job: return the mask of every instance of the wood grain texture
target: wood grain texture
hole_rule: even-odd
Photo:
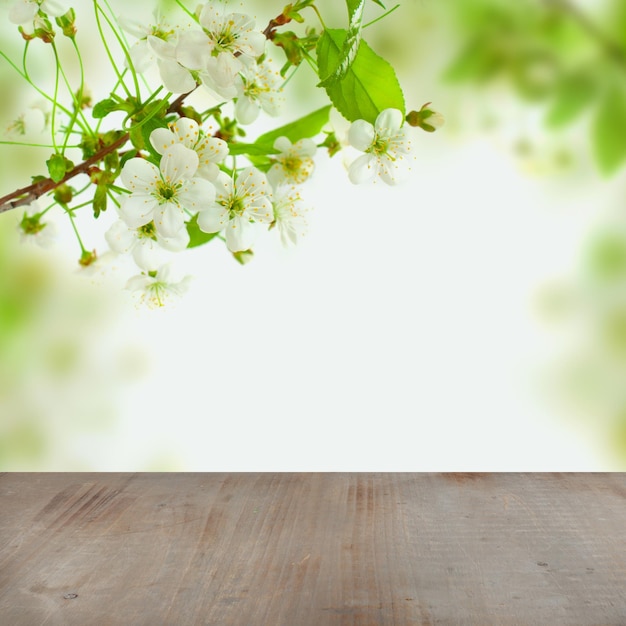
[[[457,625],[626,626],[626,474],[405,474],[401,473],[11,474],[0,475],[0,625],[5,626],[231,626],[307,626]]]

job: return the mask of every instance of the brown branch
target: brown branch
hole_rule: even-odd
[[[127,133],[111,144],[101,149],[88,159],[76,166],[65,175],[62,180],[56,182],[50,178],[46,178],[8,194],[0,199],[0,214],[7,211],[32,203],[32,202],[78,175],[82,173],[87,173],[88,169],[102,160],[109,154],[122,147],[129,139],[129,133]],[[167,113],[176,112],[180,113],[180,107],[186,98],[193,90],[177,97],[168,108]]]
[[[127,133],[110,145],[103,148],[91,157],[80,164],[76,166],[65,175],[62,180],[56,182],[50,178],[43,179],[26,187],[19,189],[1,198],[0,199],[0,213],[29,204],[43,195],[63,184],[77,175],[82,173],[86,173],[89,168],[99,162],[108,154],[123,146],[129,140],[129,134]]]

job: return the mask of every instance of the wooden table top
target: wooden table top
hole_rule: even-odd
[[[5,626],[210,626],[304,626],[459,625],[626,626],[626,473],[519,474],[397,473],[35,473],[0,474],[0,625]]]

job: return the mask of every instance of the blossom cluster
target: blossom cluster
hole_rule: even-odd
[[[128,288],[141,291],[148,300],[161,305],[166,292],[182,293],[188,282],[174,283],[169,278],[169,255],[199,244],[193,238],[205,241],[218,236],[240,262],[246,261],[257,238],[264,231],[275,230],[284,246],[297,244],[308,228],[301,187],[314,173],[317,150],[324,145],[331,156],[344,148],[360,153],[348,166],[347,178],[356,185],[380,179],[389,186],[404,181],[414,157],[410,126],[432,131],[440,117],[428,109],[406,115],[396,107],[380,108],[366,120],[351,114],[344,137],[328,123],[325,142],[315,143],[319,128],[294,132],[274,133],[261,152],[231,150],[245,131],[239,127],[253,124],[263,114],[276,117],[282,112],[284,79],[265,50],[272,35],[271,25],[261,31],[252,16],[228,9],[225,3],[209,0],[199,4],[193,13],[185,9],[189,23],[175,26],[157,12],[151,24],[119,16],[115,19],[120,29],[136,39],[124,49],[125,66],[132,76],[157,71],[160,84],[148,101],[163,87],[181,101],[198,88],[205,89],[219,105],[201,114],[191,107],[170,109],[167,119],[146,133],[134,154],[123,160],[114,174],[110,166],[104,174],[96,168],[92,182],[116,204],[117,217],[104,234],[111,251],[131,257],[142,273],[128,281]],[[74,31],[74,14],[64,0],[16,0],[8,18],[19,26],[25,40],[45,30],[43,38],[49,44],[51,15],[70,37]],[[19,227],[26,233],[40,236],[46,225],[40,219],[44,213],[33,203],[38,212],[25,215]],[[112,93],[107,106],[133,115],[121,98]],[[97,257],[83,248],[82,266],[93,263]],[[22,134],[29,121],[23,116],[12,130]],[[223,106],[233,115],[230,125],[223,123]],[[64,155],[58,154],[50,161],[65,167]],[[236,159],[239,153],[248,159],[247,165]],[[101,106],[99,117],[108,114]],[[113,184],[118,175],[122,186]]]
[[[229,172],[223,163],[228,154],[227,142],[206,134],[195,120],[182,117],[165,129],[155,129],[150,136],[151,145],[161,156],[159,166],[141,157],[132,158],[125,163],[121,173],[122,182],[130,194],[122,198],[119,210],[119,218],[106,233],[107,242],[115,252],[131,253],[137,265],[148,272],[156,270],[162,261],[159,250],[180,251],[188,247],[189,233],[185,223],[195,215],[199,229],[206,233],[223,233],[228,248],[232,253],[244,252],[251,248],[263,227],[276,226],[285,245],[296,242],[306,229],[302,199],[294,184],[304,182],[312,172],[316,146],[312,140],[304,139],[293,144],[284,136],[276,140],[275,145],[279,151],[267,175],[252,166]]]
[[[229,11],[209,1],[196,9],[197,20],[183,27],[174,26],[157,15],[154,24],[147,25],[120,17],[120,23],[123,29],[138,39],[130,50],[130,60],[137,72],[142,73],[156,62],[163,85],[171,92],[181,94],[193,90],[199,81],[211,94],[224,101],[236,100],[236,117],[241,124],[250,124],[258,118],[260,111],[274,116],[279,114],[282,101],[281,77],[268,60],[264,59],[266,39],[263,33],[255,29],[255,20],[246,14]]]

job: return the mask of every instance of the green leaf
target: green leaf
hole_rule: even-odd
[[[328,87],[342,80],[346,75],[350,69],[356,57],[361,39],[361,29],[365,0],[346,0],[349,14],[349,25],[336,64],[335,69],[320,82],[319,86]]]
[[[285,136],[293,143],[305,138],[310,138],[320,133],[324,125],[328,123],[331,108],[330,104],[323,107],[292,122],[266,133],[257,138],[255,144],[267,150],[262,154],[271,154],[276,152],[273,148],[273,144],[278,137]]]
[[[396,75],[391,65],[374,52],[365,41],[361,40],[355,57],[345,75],[339,80],[333,80],[324,86],[329,97],[339,112],[350,122],[361,118],[373,124],[380,111],[389,108],[399,109],[405,116],[405,107],[404,96]],[[342,29],[326,29],[320,38],[317,48],[319,75],[325,78],[331,76],[341,61],[342,48],[348,32]]]
[[[593,101],[596,95],[594,82],[588,76],[582,75],[566,76],[556,87],[555,99],[547,113],[545,121],[548,127],[555,128],[564,126],[574,121]]]
[[[73,163],[68,159],[59,153],[54,153],[46,162],[51,179],[55,182],[60,182],[64,177],[67,172],[73,168]]]
[[[597,162],[602,173],[608,175],[613,174],[626,159],[626,95],[623,89],[615,87],[606,94],[600,105],[592,129],[592,135],[593,145]]]
[[[94,194],[93,205],[94,218],[98,218],[101,212],[106,211],[107,205],[107,197],[108,185],[106,181],[104,181],[96,186],[96,190]]]
[[[152,117],[140,126],[141,130],[144,146],[157,161],[160,161],[161,154],[156,151],[150,142],[150,136],[153,131],[158,128],[168,128],[167,123],[165,119],[156,117]]]
[[[229,155],[240,155],[263,156],[269,154],[274,154],[278,152],[274,148],[266,143],[259,144],[255,143],[230,142],[229,145]]]
[[[117,111],[125,111],[129,113],[133,111],[133,104],[126,101],[121,102],[111,98],[107,98],[95,104],[92,111],[92,116],[96,119],[102,119],[112,112]]]
[[[445,70],[443,76],[443,80],[451,83],[469,81],[484,82],[491,78],[500,70],[503,63],[502,59],[495,56],[487,46],[482,45],[480,41],[471,41],[448,66]]]
[[[196,214],[186,223],[186,227],[189,234],[190,238],[187,248],[193,248],[207,243],[216,237],[220,233],[206,233],[199,229],[197,222],[198,215]]]

